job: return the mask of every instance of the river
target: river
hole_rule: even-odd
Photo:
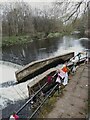
[[[76,53],[85,49],[90,49],[90,41],[86,38],[79,39],[78,37],[74,36],[66,36],[62,37],[55,39],[38,40],[33,40],[29,43],[25,45],[17,45],[9,47],[6,47],[2,49],[2,60],[9,61],[13,63],[15,63],[21,65],[25,65],[33,61],[45,58],[52,56],[54,56],[59,55],[65,53],[63,52],[75,51]]]
[[[63,37],[58,38],[54,39],[38,40],[33,40],[29,43],[24,45],[17,45],[9,47],[2,48],[2,60],[21,65],[22,66],[27,64],[33,61],[42,59],[47,58],[52,56],[56,56],[65,53],[74,51],[76,55],[79,52],[83,51],[87,49],[89,50],[90,48],[90,40],[87,38],[80,38],[76,36],[65,36]],[[1,66],[0,64],[0,76],[2,76],[0,79],[2,79],[2,82],[0,82],[0,112],[2,109],[2,115],[4,118],[9,116],[13,110],[18,110],[23,103],[27,100],[28,96],[27,85],[29,81],[15,85],[14,84],[16,81],[16,79],[14,75],[17,70],[17,68],[15,68],[12,66],[3,65]],[[26,111],[28,111],[29,108],[26,107]],[[2,71],[1,69],[2,67]]]

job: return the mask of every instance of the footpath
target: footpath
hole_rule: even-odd
[[[88,73],[90,73],[89,68],[90,70],[90,65],[88,64],[85,64],[78,66],[77,70],[75,74],[76,75],[71,75],[70,78],[68,85],[64,88],[63,93],[64,95],[58,99],[54,106],[53,110],[45,117],[48,118],[84,118],[88,117],[88,100],[89,102],[88,95],[88,87],[89,89],[88,84],[89,86],[88,82],[90,78],[90,74]]]

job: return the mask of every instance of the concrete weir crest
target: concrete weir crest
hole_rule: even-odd
[[[45,59],[37,61],[32,62],[29,64],[28,64],[15,72],[17,81],[20,83],[21,82],[27,81],[27,80],[32,78],[42,73],[51,68],[55,67],[59,64],[63,64],[65,61],[69,61],[70,59],[70,58],[74,57],[74,52],[69,52],[71,53],[68,53],[61,55],[53,57],[52,57]]]

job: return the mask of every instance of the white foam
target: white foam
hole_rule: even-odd
[[[9,101],[13,103],[16,101],[21,100],[28,98],[28,93],[27,84],[28,84],[33,81],[33,78],[25,82],[19,84],[13,85],[6,87],[0,87],[0,109],[4,109],[7,105],[7,104]],[[16,82],[15,73],[15,72],[17,69],[10,66],[5,65],[1,65],[0,63],[0,81],[1,79],[0,84],[1,84],[5,83],[6,81],[6,83],[11,81]],[[34,78],[35,80],[39,75]]]
[[[15,75],[15,71],[18,70],[12,67],[7,66],[2,64],[0,64],[0,83],[6,82],[12,80],[12,81],[16,81]]]
[[[3,109],[4,108],[7,106],[7,102],[9,101],[13,102],[23,99],[27,98],[28,94],[27,86],[28,82],[31,82],[29,81],[19,84],[13,86],[13,85],[10,86],[6,85],[9,87],[2,87],[4,86],[0,87],[0,105]],[[4,65],[1,65],[0,63],[0,84],[4,84],[4,83],[8,84],[9,83],[6,83],[11,81],[16,82],[15,73],[15,71],[18,69]]]

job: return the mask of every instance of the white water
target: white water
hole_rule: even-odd
[[[10,66],[5,66],[7,65],[0,64],[0,109],[2,109],[6,107],[8,102],[9,101],[13,103],[16,101],[27,98],[28,94],[27,87],[28,82],[31,82],[29,81],[19,84],[15,85],[9,85],[9,81],[10,83],[12,80],[13,83],[16,82],[15,73],[16,70],[17,72],[17,69]],[[4,85],[2,84],[7,85],[7,87],[1,86]]]
[[[69,40],[66,39],[66,37],[63,38],[63,43],[60,43],[60,47],[59,45],[58,49],[54,54],[54,55],[58,55],[63,54],[69,52],[75,52],[75,55],[79,53],[80,52],[84,51],[86,49],[80,44],[80,40],[76,39],[78,40],[72,40],[72,37],[71,39],[69,38],[68,37]]]
[[[19,84],[13,85],[12,83],[10,86],[10,82],[11,82],[15,83],[16,81],[15,75],[15,71],[17,71],[17,69],[10,66],[5,65],[1,64],[0,65],[0,109],[4,109],[6,107],[8,102],[13,103],[19,100],[22,100],[28,98],[28,93],[27,84],[31,82],[33,79],[27,81]],[[62,66],[60,65],[58,66],[56,67],[59,68]],[[35,80],[39,75],[34,78]]]
[[[17,71],[17,69],[10,66],[5,65],[1,64],[0,63],[0,108],[1,110],[5,108],[6,107],[7,107],[8,102],[12,103],[12,104],[17,101],[20,100],[22,100],[28,98],[28,93],[27,84],[31,82],[35,79],[37,79],[37,77],[41,76],[39,75],[25,82],[19,84],[8,86],[10,85],[8,85],[10,81],[12,81],[14,83],[16,82],[15,71]],[[1,84],[3,84],[6,83],[7,87],[6,86],[2,86]]]

